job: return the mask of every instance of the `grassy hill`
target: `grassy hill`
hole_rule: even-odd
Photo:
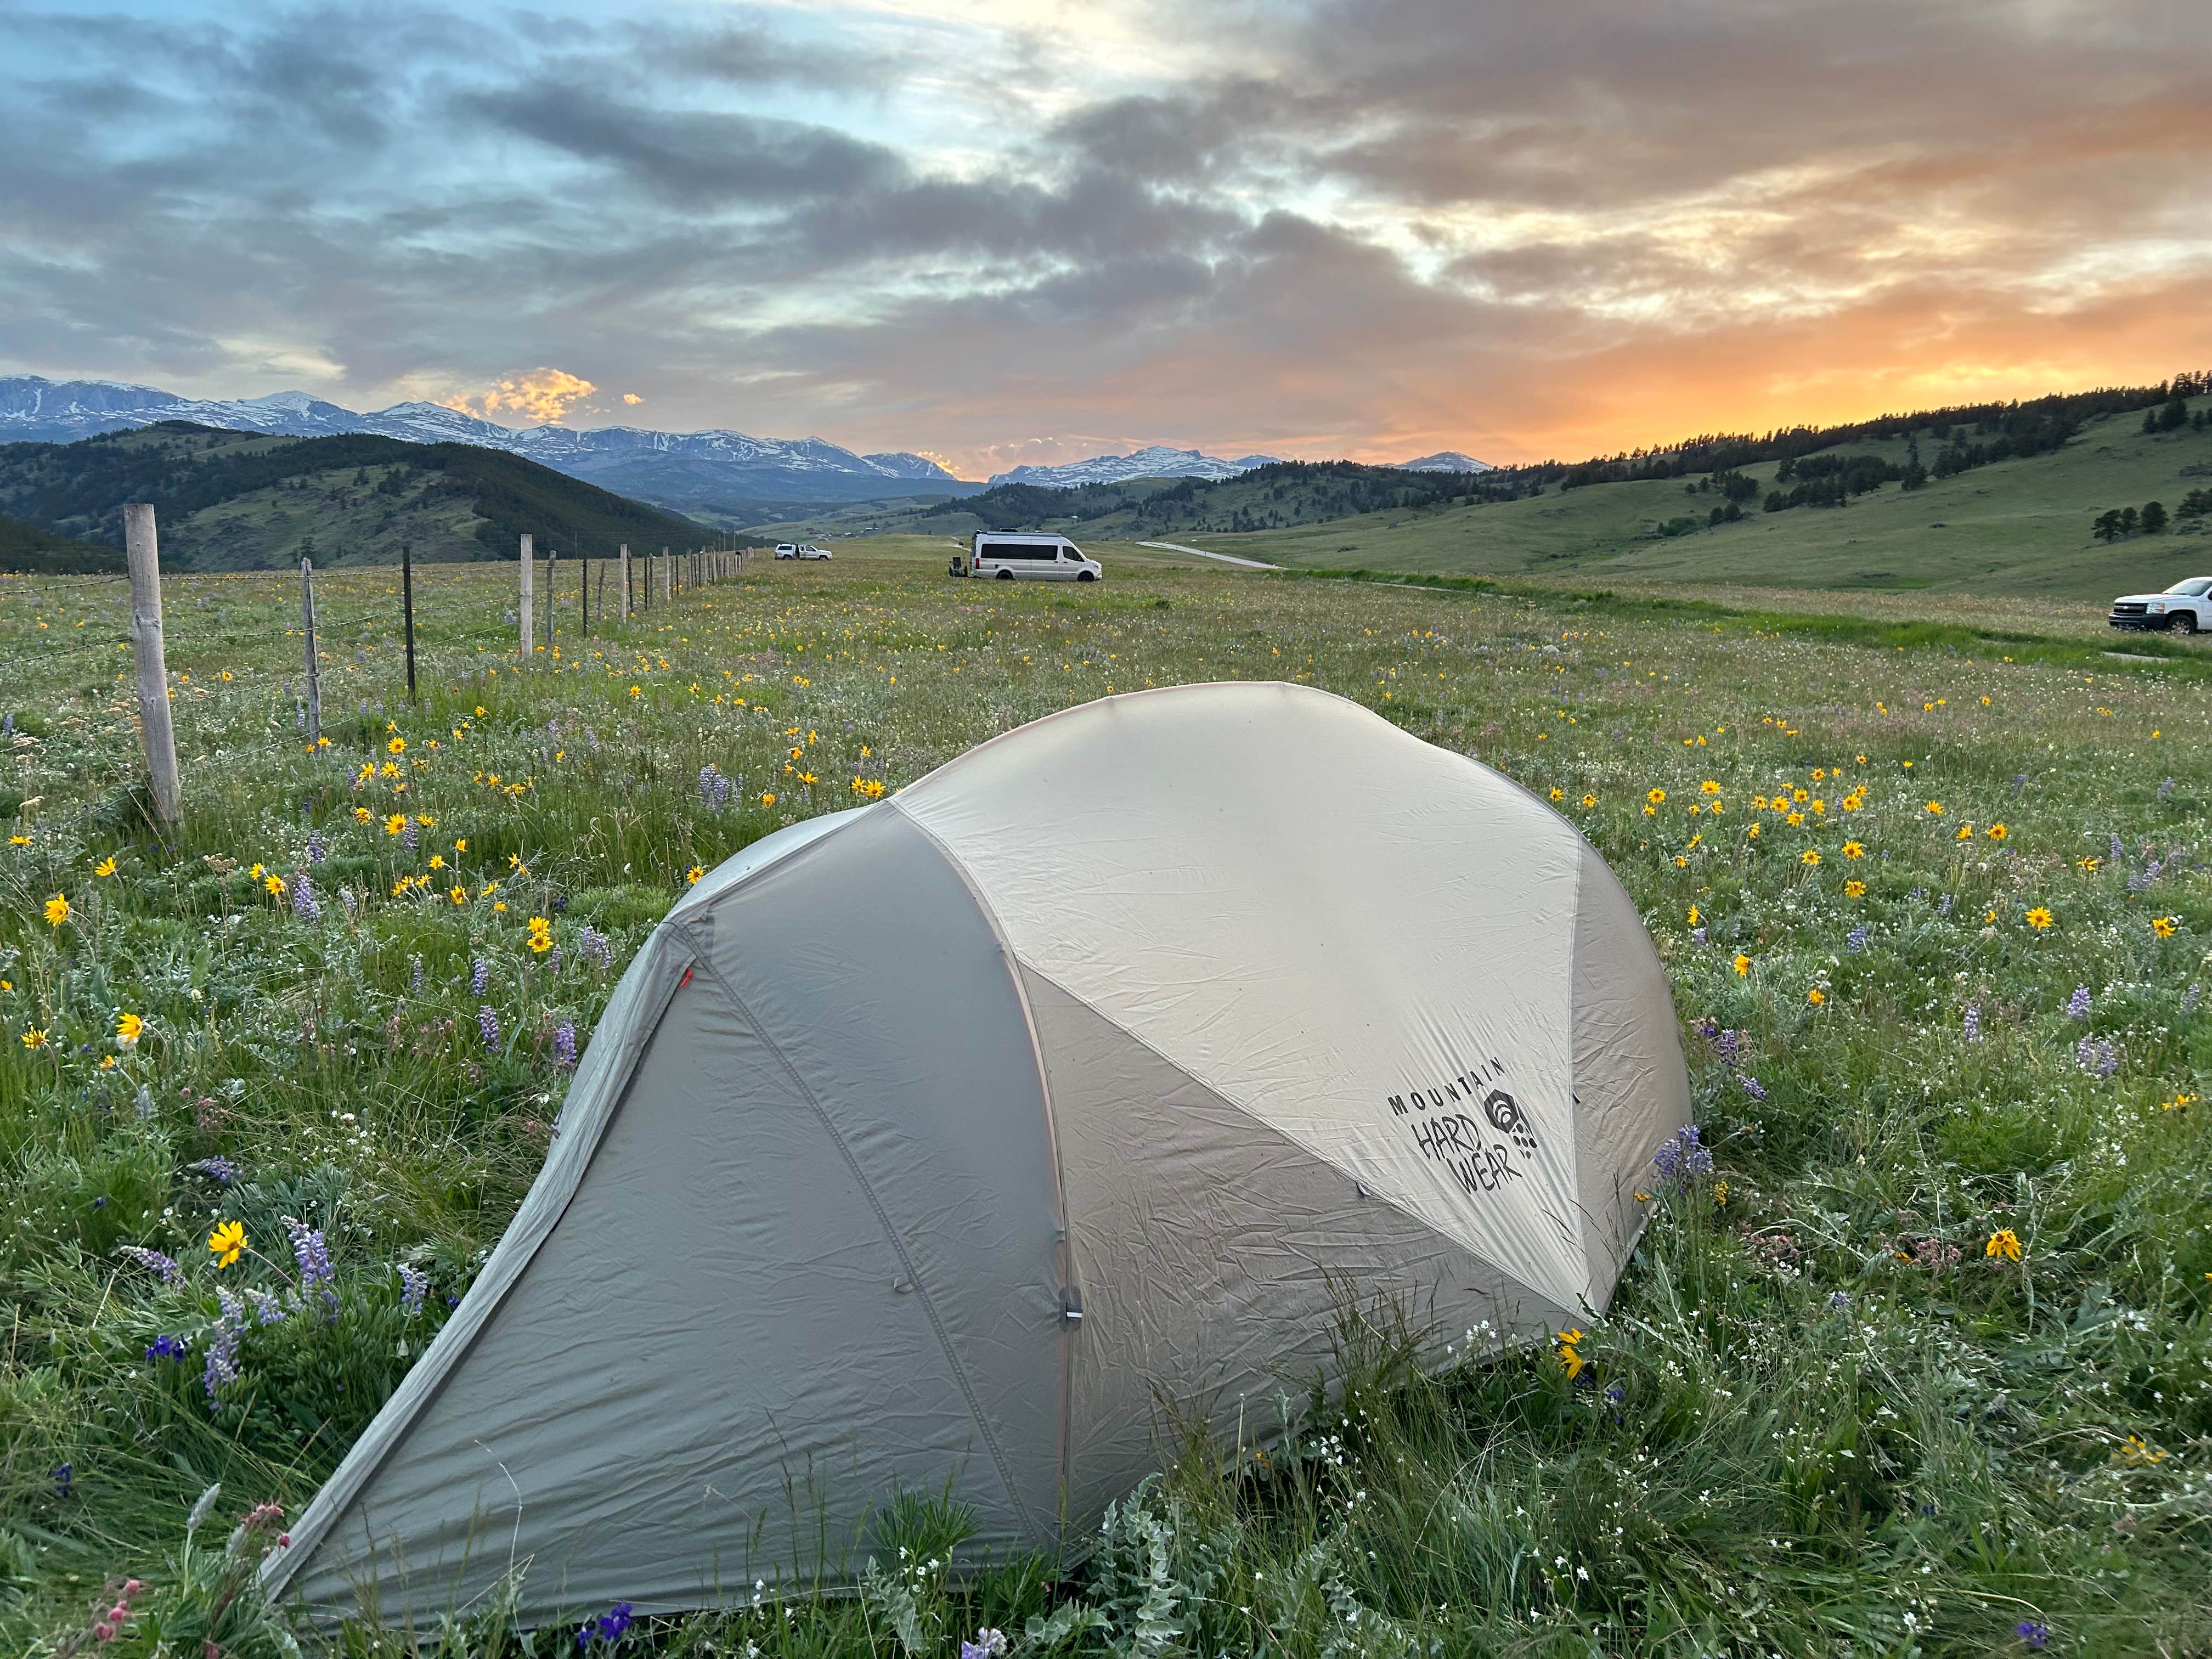
[[[0,516],[0,572],[16,574],[85,574],[119,571],[124,568],[124,556],[118,550],[83,542],[12,518]]]
[[[1769,514],[1761,502],[1778,485],[1776,463],[1740,469],[1754,488],[1737,522],[1704,523],[1723,496],[1706,485],[1713,477],[1591,484],[1505,502],[1372,513],[1328,523],[1243,534],[1198,534],[1194,545],[1273,562],[1438,573],[1573,574],[1676,584],[1970,591],[2097,599],[2212,570],[2212,530],[2203,517],[2171,520],[2166,532],[2102,542],[2091,531],[2104,511],[2159,500],[2171,514],[2191,493],[2212,488],[2212,428],[2143,433],[2139,415],[2094,418],[2055,452],[1990,463],[1909,490],[1888,482],[1834,508],[1802,506]],[[1871,454],[1905,465],[1908,441],[1896,438],[1814,453],[1820,455]]]
[[[311,554],[319,564],[396,562],[404,543],[422,561],[450,561],[512,556],[520,532],[535,533],[541,549],[608,553],[623,540],[639,547],[698,545],[702,526],[501,452],[457,444],[417,445],[364,434],[301,441],[172,422],[69,443],[0,445],[0,509],[48,532],[120,549],[122,504],[143,500],[157,506],[164,564],[222,571],[276,568]]]

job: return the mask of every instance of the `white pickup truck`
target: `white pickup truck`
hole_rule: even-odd
[[[2212,630],[2212,576],[2184,580],[2161,593],[2127,595],[2113,602],[2108,619],[2111,627],[2130,630],[2170,630],[2185,634]]]

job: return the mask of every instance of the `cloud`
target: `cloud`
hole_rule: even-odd
[[[455,394],[439,400],[444,406],[490,419],[503,410],[538,423],[558,422],[574,405],[590,397],[598,389],[591,380],[556,369],[541,367],[521,375],[503,379],[480,392]],[[641,401],[634,397],[626,397],[624,402]]]
[[[96,11],[0,14],[0,364],[249,396],[294,385],[361,407],[456,386],[455,404],[522,420],[615,418],[649,398],[656,423],[826,434],[860,451],[928,448],[969,474],[1148,443],[1383,459],[1451,447],[1497,460],[1604,451],[1694,432],[2160,374],[2212,357],[2212,39],[2188,9],[2152,0],[1871,0],[1852,8],[1746,0],[1641,9],[1593,0],[1474,9],[1457,0],[1326,0],[1168,12],[1155,0],[1108,0],[1079,9],[976,0],[593,6],[550,0],[527,14],[405,0],[192,12],[140,0]]]

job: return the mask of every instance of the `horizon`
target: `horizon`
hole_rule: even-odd
[[[813,435],[859,453],[915,452],[967,479],[1149,447],[1389,464],[1447,449],[1504,465],[2108,385],[2151,383],[2212,356],[2209,40],[2169,4],[1710,8],[1693,17],[1620,17],[1590,4],[1475,20],[1431,1],[1224,7],[1193,23],[1146,1],[1082,9],[1030,0],[860,0],[467,15],[432,3],[314,10],[129,2],[1,15],[0,130],[21,162],[0,180],[0,372],[120,381],[219,401],[297,391],[360,411],[430,402],[520,430],[538,424]]]

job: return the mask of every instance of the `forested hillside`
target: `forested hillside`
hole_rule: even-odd
[[[459,443],[419,444],[362,434],[301,441],[170,422],[64,444],[0,445],[0,510],[44,531],[120,549],[124,503],[147,501],[157,507],[164,563],[199,569],[268,568],[313,556],[319,564],[396,562],[404,543],[425,561],[512,556],[520,532],[534,533],[544,548],[603,553],[625,539],[643,547],[698,545],[708,536],[703,527],[501,452]]]

